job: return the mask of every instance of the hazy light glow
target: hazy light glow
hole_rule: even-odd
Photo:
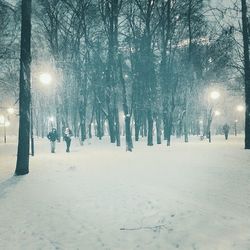
[[[49,85],[51,83],[52,79],[51,75],[48,73],[42,73],[39,78],[40,82],[46,85]]]
[[[220,116],[221,112],[217,110],[214,112],[215,116]]]
[[[54,117],[50,117],[47,119],[51,122],[54,122]]]
[[[2,126],[5,122],[5,117],[2,115],[0,115],[0,124],[2,124]]]
[[[236,123],[239,121],[236,119],[235,122]]]
[[[210,97],[214,100],[218,99],[220,97],[220,93],[217,91],[213,91],[210,93]]]
[[[10,107],[10,108],[7,109],[7,112],[12,115],[13,113],[14,115],[15,110],[14,109]]]
[[[244,106],[242,105],[238,105],[237,107],[237,111],[242,112],[244,111]]]

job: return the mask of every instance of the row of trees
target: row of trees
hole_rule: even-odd
[[[120,125],[119,112],[123,112],[125,117],[127,141],[128,147],[131,151],[131,119],[133,119],[135,140],[139,140],[140,135],[147,136],[147,145],[153,145],[153,129],[155,124],[157,139],[157,143],[161,143],[162,130],[169,146],[173,125],[178,134],[184,133],[187,142],[190,129],[203,115],[204,107],[195,105],[199,102],[199,95],[203,95],[204,88],[208,83],[223,78],[234,42],[230,34],[225,30],[218,32],[213,32],[205,15],[207,7],[202,0],[178,1],[72,1],[59,0],[61,1],[41,1],[36,9],[37,22],[47,39],[51,55],[56,69],[60,69],[62,79],[57,88],[56,109],[57,127],[60,132],[62,126],[72,126],[77,136],[79,131],[82,142],[86,139],[89,125],[93,122],[97,125],[97,135],[100,139],[103,135],[104,122],[108,122],[110,141],[120,146]],[[71,111],[78,110],[78,114]]]

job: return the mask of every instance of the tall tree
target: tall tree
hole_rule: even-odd
[[[244,54],[244,72],[245,92],[245,107],[246,105],[245,112],[245,149],[250,149],[250,68],[249,47],[249,36],[248,31],[249,32],[248,28],[249,22],[248,24],[247,11],[247,7],[246,0],[241,0],[242,8],[242,22],[243,34]]]
[[[104,27],[107,38],[107,46],[106,71],[106,101],[108,112],[108,120],[110,139],[111,143],[116,143],[117,146],[120,146],[120,126],[119,122],[118,99],[118,93],[117,89],[118,77],[117,71],[118,59],[117,57],[118,53],[118,44],[119,46],[118,37],[118,17],[123,4],[123,0],[111,0],[107,1],[99,0],[99,6],[101,13]]]
[[[31,0],[22,0],[21,13],[22,13],[21,32],[21,44],[20,67],[20,76],[19,108],[20,115],[19,124],[19,131],[18,148],[16,168],[15,175],[24,175],[29,173],[29,152],[30,120],[30,108],[31,98],[30,83],[30,79],[31,49]]]

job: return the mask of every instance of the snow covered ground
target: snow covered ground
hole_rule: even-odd
[[[36,140],[36,155],[31,159],[29,175],[20,177],[12,176],[15,168],[16,143],[0,144],[0,249],[7,250],[65,249],[102,250],[132,250],[136,249],[147,250],[161,249],[166,250],[177,249],[228,250],[232,249],[243,250],[250,249],[250,151],[243,150],[243,140],[239,137],[226,141],[217,136],[211,144],[194,137],[188,145],[176,140],[169,149],[164,145],[146,146],[145,142],[136,143],[133,153],[125,152],[124,147],[118,148],[105,142],[94,141],[81,147],[77,141],[73,142],[71,153],[67,154],[63,142],[58,145],[56,154],[49,153],[49,144],[47,140]]]

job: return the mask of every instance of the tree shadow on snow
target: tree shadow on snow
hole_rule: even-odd
[[[4,197],[4,196],[8,191],[16,186],[23,178],[22,177],[24,176],[16,176],[14,175],[4,181],[0,183],[0,198]]]

